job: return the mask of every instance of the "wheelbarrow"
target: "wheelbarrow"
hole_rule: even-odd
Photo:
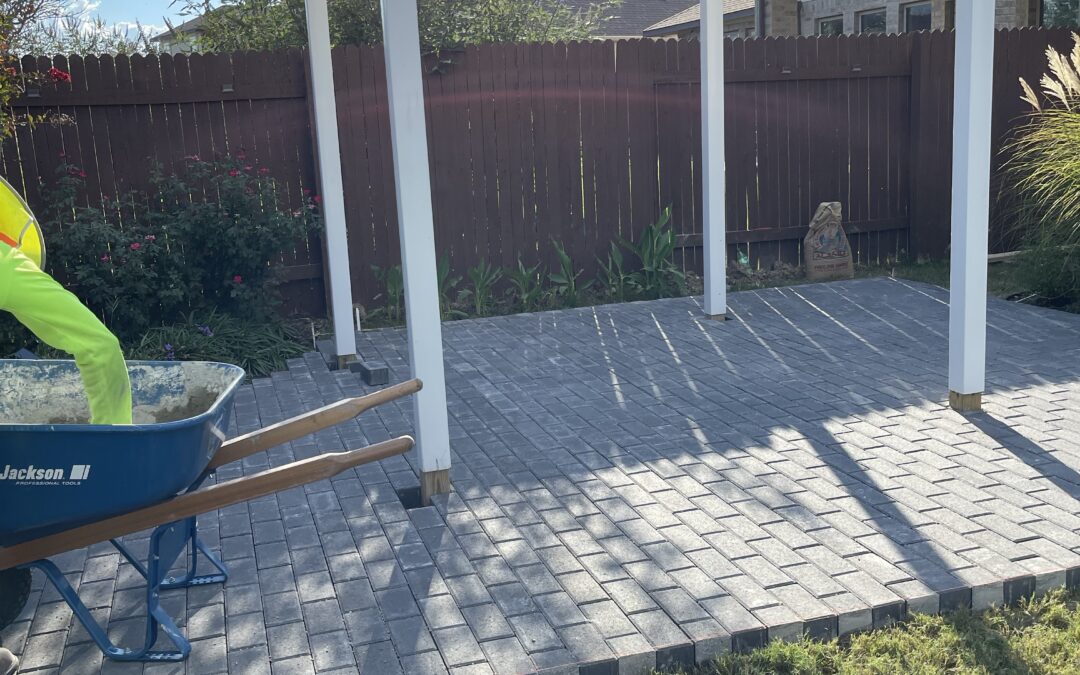
[[[133,398],[133,426],[90,426],[88,405],[74,361],[0,361],[0,478],[0,629],[19,614],[29,595],[30,568],[38,568],[64,599],[105,656],[117,661],[182,661],[190,654],[190,644],[160,604],[161,591],[227,581],[227,568],[199,538],[196,515],[334,476],[353,467],[408,452],[414,440],[406,435],[352,451],[327,454],[204,487],[205,481],[221,466],[346,421],[375,406],[415,393],[423,385],[414,379],[362,397],[347,399],[226,441],[235,393],[246,373],[234,365],[199,362],[128,362]],[[147,623],[144,644],[136,650],[115,646],[50,557],[108,540],[146,580]],[[119,538],[153,528],[145,564]],[[174,649],[154,649],[161,629],[173,643]],[[199,573],[200,554],[213,569],[207,574]],[[179,576],[169,575],[176,565],[186,570]]]

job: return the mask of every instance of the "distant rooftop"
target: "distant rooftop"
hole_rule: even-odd
[[[649,26],[643,30],[643,34],[647,36],[668,34],[699,26],[700,20],[700,2],[667,17],[660,21]],[[724,16],[734,13],[752,11],[755,5],[755,0],[724,0]]]
[[[199,31],[204,20],[204,16],[200,15],[173,27],[151,38],[151,42],[160,42],[168,40],[174,35],[181,35],[193,33]]]

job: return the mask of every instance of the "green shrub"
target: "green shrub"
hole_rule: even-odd
[[[549,272],[548,277],[551,284],[551,291],[554,301],[566,307],[576,307],[581,304],[582,294],[592,286],[595,280],[591,279],[583,281],[579,278],[584,274],[584,269],[577,269],[571,256],[558,241],[552,240],[559,262],[559,270],[554,272]]]
[[[598,257],[597,259],[602,275],[599,280],[607,298],[615,302],[624,302],[632,290],[633,275],[624,270],[624,257],[618,245],[612,241],[606,261]]]
[[[305,240],[319,225],[316,197],[309,199],[304,207],[291,212],[280,210],[278,187],[265,171],[244,164],[241,156],[210,162],[191,157],[181,175],[167,175],[157,168],[152,173],[148,192],[131,192],[105,200],[101,207],[91,209],[80,202],[85,174],[75,166],[62,165],[55,186],[46,194],[44,211],[40,215],[49,240],[48,269],[59,278],[126,343],[136,340],[150,329],[179,322],[190,312],[214,310],[250,321],[273,321],[280,298],[276,291],[278,266],[270,264],[287,248]]]
[[[630,282],[640,297],[647,299],[681,296],[686,294],[686,281],[684,273],[674,264],[674,252],[676,240],[673,230],[669,227],[671,212],[669,207],[664,209],[658,221],[647,226],[640,235],[636,244],[620,238],[621,244],[636,256],[640,264],[640,268],[630,276]]]
[[[451,274],[451,266],[449,257],[444,255],[437,262],[437,271],[439,295],[440,313],[443,321],[448,320],[467,317],[466,313],[454,307],[454,294],[463,278],[459,275],[455,276]]]
[[[1005,149],[1012,156],[1005,167],[1018,203],[1018,221],[1024,229],[1026,253],[1021,257],[1019,276],[1044,299],[1057,302],[1080,298],[1080,149],[1080,35],[1073,34],[1074,48],[1070,54],[1064,56],[1050,47],[1047,51],[1050,73],[1044,75],[1040,83],[1049,105],[1045,105],[1030,85],[1021,78],[1024,99],[1033,107],[1029,119]]]
[[[403,319],[404,284],[403,271],[401,265],[384,268],[373,264],[371,268],[377,280],[384,287],[384,292],[377,295],[375,299],[384,298],[384,305],[374,310],[368,314],[368,318],[374,319],[383,318],[393,325],[400,325]]]
[[[191,314],[181,323],[152,329],[126,351],[128,359],[168,361],[173,360],[197,360],[233,363],[245,369],[250,376],[264,376],[286,367],[286,359],[298,356],[304,352],[299,336],[290,334],[279,322],[265,322],[240,319],[221,312],[211,311],[205,314]]]
[[[1065,305],[1080,299],[1080,256],[1075,248],[1058,245],[1054,239],[1048,241],[1043,237],[1035,235],[1028,238],[1025,247],[1016,261],[1016,279],[1024,288],[1037,295],[1039,300],[1055,305]]]
[[[491,308],[494,296],[494,287],[503,278],[503,270],[484,261],[467,270],[471,285],[469,296],[473,302],[473,307],[477,316],[485,316]]]
[[[518,311],[527,312],[532,312],[540,309],[546,290],[544,284],[546,274],[539,263],[531,267],[526,267],[519,256],[517,263],[517,268],[507,270],[507,277],[510,283],[507,293],[513,305]]]

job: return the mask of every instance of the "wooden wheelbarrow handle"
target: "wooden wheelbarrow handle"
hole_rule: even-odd
[[[362,397],[345,399],[224,442],[207,466],[207,472],[243,458],[349,420],[369,409],[415,393],[423,387],[419,379],[412,379]]]
[[[6,569],[129,534],[298,486],[330,478],[350,468],[405,453],[413,447],[415,441],[407,435],[363,448],[346,452],[326,454],[225,482],[173,498],[161,503],[47,536],[0,549],[0,570]]]

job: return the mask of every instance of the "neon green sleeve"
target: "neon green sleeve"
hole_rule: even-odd
[[[39,269],[31,260],[14,249],[0,245],[0,309],[7,310],[46,344],[73,356],[80,371],[89,402],[92,424],[132,424],[132,405],[130,383],[124,357],[117,339],[89,309],[51,277]]]

